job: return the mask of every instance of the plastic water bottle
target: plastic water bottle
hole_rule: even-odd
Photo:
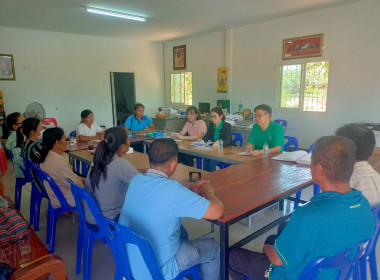
[[[220,138],[219,143],[218,152],[221,153],[223,153],[223,140],[221,139]]]
[[[263,157],[268,157],[268,153],[269,147],[266,141],[263,146]]]

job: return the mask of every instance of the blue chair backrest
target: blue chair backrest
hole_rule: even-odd
[[[308,151],[309,154],[311,154],[314,146],[314,142],[310,147]]]
[[[277,119],[275,120],[272,121],[279,124],[283,127],[284,134],[287,127],[287,121],[285,120],[279,119]]]
[[[33,182],[34,182],[34,179],[32,175],[31,170],[32,170],[34,166],[39,166],[28,159],[27,158],[23,158],[24,163],[24,167],[20,166],[20,168],[24,175],[24,177]]]
[[[126,246],[115,245],[115,237],[118,233],[118,224],[115,222],[108,219],[103,216],[97,204],[91,195],[87,191],[80,187],[74,184],[70,179],[66,179],[71,185],[71,190],[73,194],[76,204],[81,223],[86,224],[85,213],[83,208],[83,204],[86,203],[98,225],[100,231],[105,232],[107,242],[111,248],[112,252],[113,252],[117,270],[116,275],[124,275],[128,279],[133,279],[125,249]],[[115,277],[115,279],[122,279],[122,277]],[[122,248],[117,248],[117,246],[124,247]]]
[[[298,141],[296,137],[290,136],[284,136],[284,139],[288,140],[287,141],[284,145],[284,151],[289,151],[289,147],[292,146],[294,146],[294,151],[297,151],[298,149]]]
[[[232,136],[234,136],[233,143],[240,142],[240,147],[242,147],[243,143],[243,137],[241,133],[232,132]]]
[[[60,189],[53,179],[45,172],[40,169],[37,165],[34,165],[33,169],[37,176],[40,182],[45,186],[44,182],[46,181],[47,182],[54,193],[56,197],[59,201],[61,205],[61,208],[67,209],[76,208],[69,205],[66,199],[62,193]]]
[[[380,207],[378,207],[371,210],[374,216],[375,220],[375,229],[373,237],[370,240],[366,250],[366,255],[367,255],[374,250],[376,250],[376,246],[380,233]]]
[[[76,130],[74,130],[70,132],[69,137],[75,137],[76,135]]]
[[[338,275],[336,279],[339,280],[346,280],[350,276],[353,269],[353,265],[363,256],[367,245],[369,240],[366,240],[361,243],[348,249],[341,252],[331,257],[324,258],[314,261],[310,262],[304,269],[301,274],[298,278],[300,280],[316,280],[321,272],[326,270],[335,269],[339,271]]]

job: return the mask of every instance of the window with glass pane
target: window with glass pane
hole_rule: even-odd
[[[313,62],[291,65],[282,65],[281,68],[280,95],[280,108],[300,108],[304,111],[325,112],[326,110],[329,67],[329,61],[321,61],[317,62]]]
[[[192,105],[192,72],[184,72],[176,74],[171,74],[171,103],[176,103],[188,105]]]

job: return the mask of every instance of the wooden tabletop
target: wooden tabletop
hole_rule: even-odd
[[[217,150],[215,151],[201,149],[198,147],[191,145],[192,141],[182,140],[180,141],[175,141],[178,145],[179,151],[180,152],[192,155],[206,158],[223,162],[233,164],[238,164],[255,160],[261,158],[261,156],[257,157],[239,155],[239,153],[244,152],[244,148],[235,146],[228,146],[223,148],[223,153],[219,153]],[[145,144],[149,145],[153,140],[144,141],[144,145]]]
[[[269,158],[261,158],[260,160],[256,160],[233,166],[203,175],[205,180],[210,180],[215,189],[215,194],[224,204],[225,210],[223,216],[217,220],[225,223],[229,222],[243,214],[272,202],[277,199],[288,197],[296,189],[304,187],[311,183],[312,179],[309,166],[272,160]]]
[[[77,140],[75,144],[73,145],[69,145],[67,151],[71,152],[72,151],[84,150],[88,149],[88,141],[85,141]],[[138,134],[133,137],[131,137],[129,138],[130,142],[131,143],[144,141],[152,139],[152,137],[147,137],[146,135],[142,135]],[[93,140],[92,139],[94,148],[96,148],[100,140]]]
[[[132,153],[123,155],[123,157],[129,161],[135,168],[144,173],[149,167],[149,161],[148,156],[149,155],[137,152]],[[177,168],[174,174],[170,178],[178,181],[182,183],[188,182],[189,178],[189,172],[194,171],[201,172],[202,175],[208,173],[208,172],[191,167],[180,164],[178,164]],[[69,155],[74,158],[87,163],[91,164],[93,160],[94,155],[87,150],[77,150],[79,151],[70,152]]]

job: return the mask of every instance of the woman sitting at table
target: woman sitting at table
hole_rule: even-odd
[[[177,139],[186,140],[199,141],[203,138],[207,131],[207,128],[205,123],[201,118],[200,114],[198,110],[195,106],[191,106],[186,109],[187,117],[187,121],[180,133],[173,133],[173,137]],[[178,162],[190,166],[194,166],[194,160],[195,156],[190,155],[181,153],[178,153]]]
[[[93,164],[90,168],[84,187],[94,198],[104,216],[112,220],[118,221],[121,210],[129,183],[133,176],[139,173],[131,163],[123,157],[129,148],[129,142],[127,132],[122,128],[115,127],[108,129],[105,133],[105,139],[99,143],[94,156]],[[85,204],[86,219],[90,227],[92,225],[96,228],[96,222]]]
[[[202,138],[206,142],[212,139],[214,142],[211,147],[211,150],[218,150],[220,143],[222,139],[224,147],[231,145],[233,145],[232,138],[231,129],[231,125],[223,120],[225,119],[222,109],[218,107],[216,107],[211,110],[210,115],[212,123],[211,122],[209,126],[206,135]],[[216,166],[220,163],[218,161],[207,159],[203,159],[203,169],[210,172],[216,170]]]
[[[127,132],[144,133],[153,131],[155,129],[151,119],[146,115],[144,115],[145,106],[144,105],[140,103],[136,103],[134,106],[134,114],[128,117],[126,121],[125,120],[124,128]]]
[[[55,182],[57,184],[69,205],[75,206],[75,201],[72,194],[70,183],[66,182],[66,177],[72,180],[77,185],[83,187],[83,185],[85,178],[77,176],[74,172],[68,161],[64,159],[62,155],[67,150],[67,144],[66,137],[63,130],[57,126],[53,128],[50,128],[44,131],[43,136],[43,144],[49,151],[44,161],[40,164],[40,168],[50,176]],[[45,185],[46,190],[53,208],[57,208],[61,207],[60,203],[53,192],[50,187]]]
[[[79,140],[85,141],[92,140],[100,140],[104,139],[104,130],[95,122],[94,121],[94,115],[92,111],[88,109],[86,109],[81,112],[81,122],[78,126],[76,134],[77,135]]]
[[[12,152],[13,156],[13,162],[15,173],[15,177],[18,178],[23,179],[24,175],[20,168],[24,166],[22,157],[21,156],[21,148],[16,146],[17,142],[17,137],[16,130],[21,126],[24,119],[23,115],[17,112],[7,115],[6,122],[6,129],[3,128],[3,138],[7,138],[7,143],[6,141],[5,147],[7,150]]]
[[[47,154],[48,150],[39,140],[41,133],[44,129],[42,123],[39,119],[35,118],[28,118],[23,121],[21,126],[17,128],[17,147],[21,148],[21,156],[30,160],[33,162],[38,164],[44,161]]]

